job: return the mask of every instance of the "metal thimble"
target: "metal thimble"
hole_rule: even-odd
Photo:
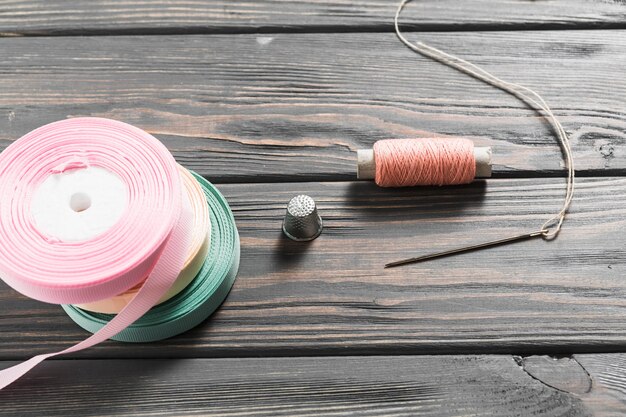
[[[306,195],[299,195],[292,198],[289,202],[283,224],[283,231],[286,236],[295,241],[309,241],[314,239],[319,236],[322,231],[322,220],[317,211],[315,201],[310,197]]]

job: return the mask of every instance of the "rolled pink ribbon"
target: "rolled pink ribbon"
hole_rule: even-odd
[[[137,294],[121,312],[103,328],[85,340],[62,351],[36,356],[22,363],[0,371],[0,389],[10,384],[48,357],[78,351],[99,343],[118,333],[138,319],[159,301],[175,281],[187,258],[193,219],[189,201],[184,196],[176,162],[165,146],[146,132],[124,123],[100,118],[75,118],[46,125],[29,133],[9,146],[0,156],[0,277],[9,285],[26,296],[46,302],[67,304],[86,303],[111,297],[131,288],[147,278]],[[71,206],[75,197],[88,197],[91,192],[98,196],[98,189],[89,189],[89,183],[80,182],[81,170],[107,176],[118,182],[123,192],[124,207],[116,206],[120,214],[105,230],[83,232],[78,228],[76,234],[69,237],[52,222],[44,226],[46,216],[41,214],[40,187],[54,187],[71,175],[74,184],[84,184],[86,188],[73,194],[67,203]],[[81,217],[106,210],[109,202],[94,198],[87,209],[71,207],[75,213],[60,210],[80,223]],[[60,237],[49,231],[58,229]],[[81,233],[91,236],[81,239]]]

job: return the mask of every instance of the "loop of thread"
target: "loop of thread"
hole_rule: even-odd
[[[544,99],[536,92],[524,86],[502,80],[474,64],[463,59],[428,45],[422,42],[412,43],[401,33],[399,26],[399,17],[404,7],[413,0],[401,0],[395,14],[394,21],[395,32],[400,41],[413,51],[423,55],[504,91],[518,98],[545,116],[553,128],[562,151],[567,172],[565,196],[561,209],[541,226],[544,238],[549,239],[555,238],[561,229],[564,220],[573,200],[575,188],[575,171],[571,145],[567,133]]]
[[[377,141],[373,146],[376,166],[375,179],[376,184],[382,187],[395,187],[425,185],[445,185],[466,184],[472,182],[475,177],[476,165],[474,154],[474,146],[472,140],[461,138],[451,138],[449,139],[402,139]]]

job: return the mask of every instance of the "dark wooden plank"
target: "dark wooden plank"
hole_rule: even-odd
[[[188,333],[167,341],[140,345],[110,342],[77,354],[81,357],[202,357],[449,353],[527,353],[617,351],[626,349],[626,237],[623,232],[626,221],[626,178],[589,178],[580,180],[575,202],[561,235],[553,242],[535,240],[400,268],[382,269],[385,262],[435,250],[504,237],[537,228],[542,220],[557,209],[563,194],[563,179],[493,180],[455,188],[380,189],[369,183],[305,183],[224,185],[220,187],[232,205],[241,235],[242,259],[239,277],[224,306],[208,321]],[[68,319],[60,307],[25,299],[3,285],[0,291],[0,359],[16,359],[61,348],[85,337],[85,332]],[[282,237],[281,224],[287,201],[300,192],[315,197],[325,224],[324,234],[307,246]]]
[[[202,33],[220,31],[264,30],[269,31],[320,30],[363,30],[367,28],[390,28],[398,0],[315,0],[303,2],[276,0],[264,0],[252,2],[236,2],[225,0],[203,2],[184,0],[149,2],[133,0],[111,2],[107,1],[75,1],[70,3],[60,0],[32,1],[14,0],[3,2],[0,8],[0,32],[7,35],[146,33]],[[414,1],[406,14],[407,20],[419,29],[455,29],[459,27],[526,27],[530,26],[559,27],[604,27],[614,25],[622,26],[626,15],[626,8],[620,1],[603,1],[567,0],[498,2],[479,0],[459,2],[450,0],[442,1]]]
[[[583,392],[554,387],[526,372],[524,362],[535,358],[514,358],[510,356],[414,356],[384,357],[230,359],[108,360],[50,361],[0,393],[1,416],[103,416],[190,416],[194,415],[247,416],[317,416],[324,415],[411,416],[563,416],[622,415],[626,410],[626,392],[616,390],[603,371],[587,373],[575,359],[542,358],[551,372],[550,382],[565,382],[572,373],[581,372],[588,389]],[[624,372],[623,355],[608,355],[609,359],[618,356],[622,363],[613,369]],[[593,361],[597,355],[587,355],[584,362]]]
[[[417,56],[398,42],[392,33],[340,34],[135,37],[40,38],[0,39],[5,58],[0,64],[0,148],[41,124],[71,116],[90,115],[114,118],[136,124],[161,138],[183,164],[217,182],[267,181],[346,180],[355,178],[355,151],[383,138],[443,135],[462,135],[473,138],[477,144],[494,146],[495,176],[562,175],[561,156],[548,125],[517,99],[429,60]],[[546,31],[542,32],[506,32],[411,34],[411,39],[421,39],[478,63],[502,77],[537,89],[553,107],[570,134],[578,171],[582,175],[625,174],[626,80],[622,75],[626,58],[626,31]]]
[[[591,397],[587,403],[591,407],[596,408],[600,407],[605,410],[604,415],[621,415],[625,414],[624,407],[626,400],[624,397],[626,393],[626,354],[592,354],[574,355],[574,359],[591,375],[594,387],[598,386],[602,387],[602,392],[595,396]]]
[[[529,356],[531,357],[517,357],[516,359],[519,365],[523,367],[524,371],[534,378],[553,388],[581,395],[589,393],[593,387],[593,381],[588,371],[573,357]]]

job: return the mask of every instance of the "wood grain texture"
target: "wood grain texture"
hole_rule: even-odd
[[[36,1],[10,0],[0,4],[0,33],[6,36],[25,35],[92,34],[199,33],[226,31],[250,31],[373,30],[390,29],[398,0],[323,0],[301,1],[274,0],[248,1],[193,1],[187,0],[163,1],[86,1],[40,0]],[[460,28],[547,27],[555,28],[623,26],[626,10],[623,2],[603,0],[501,1],[477,0],[460,2],[449,0],[420,0],[411,4],[405,16],[414,29],[452,30]]]
[[[384,357],[237,359],[106,360],[50,361],[0,393],[1,416],[118,416],[182,416],[205,415],[234,416],[415,416],[567,416],[618,415],[626,410],[626,394],[620,393],[611,403],[603,402],[606,392],[602,383],[596,383],[589,392],[581,394],[553,388],[527,374],[511,356],[414,356]]]
[[[387,416],[553,416],[626,415],[626,354],[591,354],[626,350],[626,237],[622,234],[626,221],[626,78],[626,3],[606,0],[490,1],[415,0],[402,19],[411,40],[420,40],[473,61],[505,79],[526,85],[543,94],[570,133],[579,177],[578,195],[561,235],[553,242],[536,240],[392,270],[381,269],[387,261],[532,230],[561,204],[563,185],[562,172],[560,153],[547,123],[514,98],[410,52],[390,32],[397,0],[227,1],[43,1],[7,0],[0,3],[0,149],[41,124],[68,117],[89,115],[115,118],[140,126],[162,140],[181,163],[216,182],[231,203],[242,238],[242,263],[239,277],[225,304],[212,318],[186,334],[163,342],[135,345],[109,342],[62,360],[46,362],[0,394],[0,416],[374,415]],[[494,150],[494,180],[461,187],[385,190],[368,183],[344,182],[355,178],[355,152],[379,139],[462,135]],[[0,283],[0,369],[38,353],[62,349],[87,336],[56,306],[29,300]],[[285,240],[279,230],[287,200],[300,192],[315,197],[326,228],[321,237],[308,245]]]
[[[559,238],[550,242],[535,240],[400,268],[383,270],[383,263],[413,255],[499,238],[534,229],[561,204],[563,179],[493,180],[468,186],[441,188],[381,189],[369,183],[339,183],[232,184],[219,187],[233,207],[242,242],[241,266],[237,281],[225,304],[214,317],[191,331],[170,340],[141,345],[107,342],[75,356],[133,358],[334,355],[456,353],[548,353],[617,351],[626,347],[626,266],[625,258],[626,178],[591,178],[580,180],[572,211]],[[60,307],[29,300],[3,285],[0,291],[0,335],[0,359],[17,359],[61,348],[87,335],[66,316]],[[324,233],[309,245],[293,242],[281,236],[281,224],[287,201],[300,192],[315,198],[325,225]]]
[[[562,391],[583,395],[589,393],[593,387],[593,382],[587,370],[573,357],[553,357],[552,356],[533,356],[516,359],[525,372],[534,378],[549,386]]]
[[[430,60],[418,56],[400,44],[392,33],[368,34],[286,34],[267,37],[249,35],[39,38],[0,39],[5,58],[0,65],[0,148],[42,124],[72,116],[91,115],[125,120],[154,134],[166,144],[181,163],[216,182],[354,180],[357,149],[371,146],[378,139],[460,134],[473,139],[477,145],[494,147],[494,176],[530,176],[563,175],[561,155],[548,124],[517,99]],[[624,175],[626,166],[626,78],[622,75],[626,58],[626,31],[483,32],[410,34],[411,40],[421,39],[477,63],[501,77],[536,89],[550,104],[570,135],[579,175]]]
[[[605,410],[598,415],[613,415],[617,416],[625,414],[624,407],[626,403],[626,354],[622,353],[620,354],[580,354],[574,355],[574,359],[582,366],[592,378],[594,387],[601,387],[601,390],[596,390],[596,395],[591,396],[585,403],[590,407],[599,410]]]

